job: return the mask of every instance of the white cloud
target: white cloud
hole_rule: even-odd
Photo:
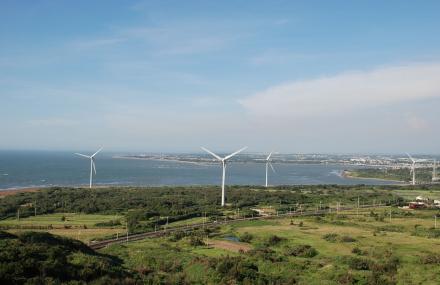
[[[358,111],[363,109],[405,102],[411,102],[419,100],[440,97],[440,63],[422,64],[413,63],[405,65],[379,68],[371,71],[360,71],[343,73],[338,75],[283,84],[275,86],[246,98],[239,100],[243,107],[252,114],[259,116],[286,117],[305,117],[321,115],[333,115],[348,111]]]

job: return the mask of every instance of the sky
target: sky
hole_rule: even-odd
[[[53,150],[93,150],[103,146],[108,151],[155,152],[199,152],[201,146],[220,151],[232,151],[247,145],[250,152],[321,153],[402,153],[438,154],[440,150],[440,36],[439,1],[284,1],[278,0],[258,1],[169,1],[165,0],[149,1],[16,1],[2,0],[0,7],[0,149]]]

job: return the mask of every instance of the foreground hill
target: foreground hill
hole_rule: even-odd
[[[15,235],[0,231],[0,284],[133,284],[134,282],[130,275],[121,266],[121,261],[117,258],[108,255],[97,253],[92,250],[81,242],[70,239],[59,237],[46,233],[25,232],[19,235]]]

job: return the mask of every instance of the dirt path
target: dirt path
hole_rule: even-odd
[[[241,251],[246,252],[250,250],[251,248],[251,246],[247,244],[243,243],[229,241],[219,240],[210,240],[208,245],[213,247],[227,250],[235,252],[239,252]]]

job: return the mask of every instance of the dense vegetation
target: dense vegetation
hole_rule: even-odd
[[[155,225],[196,217],[204,214],[212,219],[225,215],[224,209],[219,208],[220,191],[218,187],[202,186],[204,187],[116,187],[89,189],[81,188],[67,188],[55,187],[41,190],[37,192],[27,192],[9,196],[0,200],[0,219],[16,217],[19,210],[21,218],[36,214],[67,213],[108,214],[124,214],[128,221],[130,231],[142,231],[154,229]],[[276,207],[275,210],[284,211],[297,208],[300,204],[302,209],[315,208],[319,205],[324,208],[330,203],[355,204],[359,195],[363,204],[382,201],[383,202],[395,201],[399,198],[387,189],[391,189],[396,186],[383,187],[322,185],[323,186],[281,186],[272,188],[267,192],[265,188],[245,186],[231,186],[227,191],[228,209],[241,209],[240,215],[252,215],[251,207],[272,205]],[[113,221],[117,224],[121,221]]]
[[[440,273],[438,257],[440,230],[434,227],[434,216],[440,217],[439,210],[404,211],[395,207],[391,209],[376,208],[328,213],[318,217],[303,217],[239,222],[214,228],[201,227],[196,231],[178,231],[163,237],[110,246],[97,253],[80,242],[43,233],[20,233],[20,228],[8,229],[15,234],[0,232],[0,284],[57,284],[61,283],[80,284],[316,284],[397,284],[412,284],[419,278],[425,283],[440,281],[435,275]],[[269,188],[235,186],[228,189],[228,207],[219,207],[220,188],[216,187],[137,188],[119,187],[89,189],[75,188],[51,188],[32,193],[21,193],[0,199],[0,218],[14,221],[19,208],[21,217],[32,219],[35,212],[33,205],[37,201],[37,215],[46,214],[51,217],[56,216],[61,225],[73,216],[65,213],[79,212],[94,219],[86,224],[95,228],[120,227],[127,220],[131,231],[151,230],[154,226],[167,222],[185,223],[204,213],[211,219],[226,218],[240,208],[240,215],[256,214],[251,209],[257,207],[285,211],[291,208],[314,209],[320,205],[324,208],[329,204],[355,205],[359,197],[362,204],[403,202],[402,193],[412,196],[421,192],[437,196],[440,189],[439,185],[412,186],[291,186]],[[79,230],[63,228],[60,232]]]
[[[0,284],[57,284],[61,283],[74,284],[133,284],[134,280],[130,273],[126,272],[121,266],[121,260],[113,256],[102,254],[95,252],[81,242],[55,236],[45,233],[26,232],[19,235],[15,235],[0,231]]]

